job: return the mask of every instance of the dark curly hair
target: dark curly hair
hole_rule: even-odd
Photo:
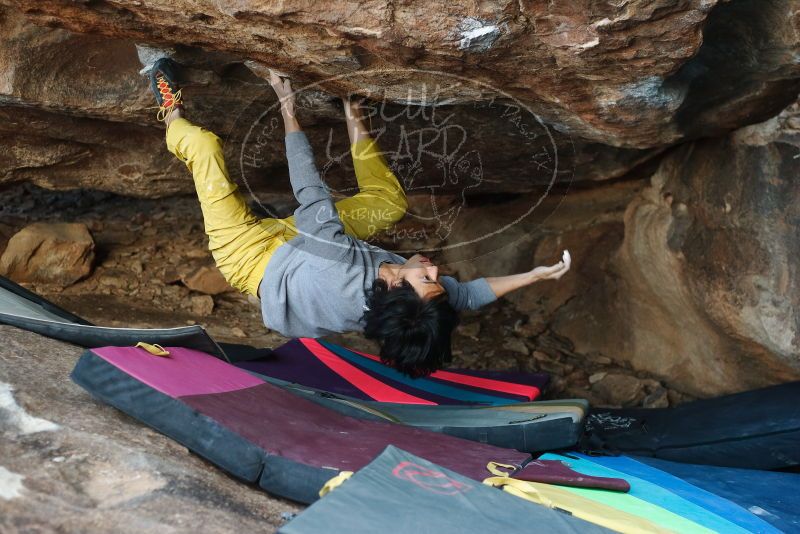
[[[446,293],[428,300],[422,299],[415,291],[411,285],[404,281],[402,286],[390,289],[384,280],[376,279],[367,294],[366,302],[369,309],[362,316],[365,337],[378,341],[380,348],[380,357],[383,362],[412,377],[426,376],[452,360],[451,339],[452,332],[459,323],[458,312],[449,304]]]

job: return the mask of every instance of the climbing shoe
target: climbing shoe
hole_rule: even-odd
[[[181,93],[181,91],[177,84],[177,71],[179,67],[177,63],[169,58],[161,58],[154,63],[150,73],[150,84],[159,108],[157,119],[161,121],[165,120],[167,116],[173,109],[183,107]]]

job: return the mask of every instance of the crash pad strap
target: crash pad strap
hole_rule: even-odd
[[[518,395],[532,401],[539,397],[541,393],[538,387],[515,383],[501,380],[463,374],[444,370],[435,371],[429,375],[432,378],[487,390],[491,390]],[[379,357],[353,349],[347,349],[352,352],[373,361],[380,361]]]
[[[516,480],[583,488],[591,488],[625,493],[631,489],[627,481],[621,478],[601,477],[588,475],[573,470],[562,462],[558,461],[538,459],[528,463],[521,469],[517,469],[512,465],[490,462],[487,466],[487,470],[495,476],[513,476]]]
[[[301,340],[304,346],[316,357],[333,371],[344,378],[374,399],[384,402],[391,402],[409,404],[421,404],[434,405],[434,402],[412,395],[394,388],[380,381],[345,361],[337,355],[332,353],[315,339],[306,338]]]
[[[134,347],[141,348],[150,354],[155,356],[166,357],[170,356],[170,352],[164,349],[161,345],[155,344],[151,344],[143,342],[138,342]]]
[[[513,495],[550,508],[567,512],[574,516],[624,534],[678,533],[693,532],[711,533],[711,531],[664,510],[664,514],[672,515],[677,519],[668,526],[662,524],[663,513],[653,517],[654,521],[575,494],[566,489],[550,485],[514,479],[504,475],[490,477],[484,480],[484,484],[502,489]],[[603,490],[586,490],[596,492],[603,492]]]
[[[493,461],[487,464],[487,470],[491,473],[496,476],[509,476],[509,472],[513,473],[517,469],[515,465],[505,464]],[[500,468],[507,469],[508,471],[501,470]]]
[[[425,383],[425,390],[438,395],[455,399],[477,403],[502,405],[514,402],[513,399],[485,393],[481,393],[424,378],[412,378],[393,368],[368,359],[362,358],[346,349],[323,341],[305,339],[300,340],[305,344],[309,343],[318,344],[322,349],[334,354],[340,358],[369,371],[374,372],[402,384],[412,387],[419,387]],[[354,361],[356,358],[361,361]]]
[[[354,472],[350,471],[341,471],[341,472],[326,482],[320,490],[318,496],[323,497],[329,493],[343,484],[348,479],[353,476]]]

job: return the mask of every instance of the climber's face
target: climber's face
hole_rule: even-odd
[[[405,282],[412,286],[415,291],[422,299],[427,300],[431,299],[444,293],[446,289],[438,282],[438,267],[433,264],[428,258],[419,254],[415,254],[403,264],[398,273],[398,280],[394,283],[399,285]]]

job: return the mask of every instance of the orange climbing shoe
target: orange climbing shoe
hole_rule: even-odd
[[[177,84],[177,71],[179,66],[176,62],[169,58],[161,58],[154,63],[150,73],[150,79],[151,87],[159,107],[157,119],[163,122],[173,109],[183,107],[181,93],[181,91]]]

